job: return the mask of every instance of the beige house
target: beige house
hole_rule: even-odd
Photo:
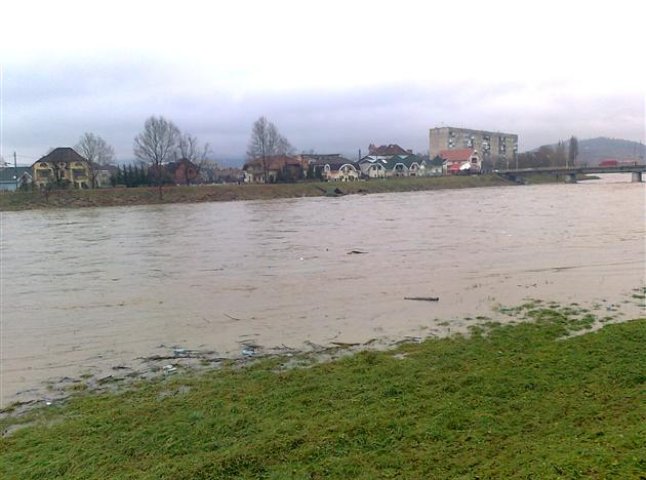
[[[415,155],[408,153],[403,154],[381,155],[369,155],[364,157],[358,162],[360,167],[361,172],[365,177],[375,179],[380,178],[397,177],[420,176],[425,175],[425,165],[424,161]]]
[[[380,178],[386,178],[386,166],[391,156],[369,155],[364,157],[358,162],[362,173],[366,177],[371,179]]]
[[[263,157],[248,161],[243,167],[244,183],[263,183],[290,182],[299,180],[304,178],[307,167],[307,163],[300,157],[281,155]]]
[[[73,149],[68,147],[60,147],[53,150],[48,154],[41,158],[32,165],[32,174],[34,185],[39,188],[43,188],[52,185],[56,185],[63,188],[68,187],[82,189],[89,189],[93,187],[92,182],[92,172],[90,163]]]
[[[91,165],[93,178],[94,182],[93,181],[94,188],[107,188],[112,186],[112,178],[116,175],[118,171],[118,167],[111,165],[103,165],[92,163]]]
[[[360,179],[360,171],[357,165],[353,162],[342,163],[340,162],[337,163],[331,162],[325,164],[323,167],[323,178],[328,181],[355,181]]]
[[[429,176],[440,176],[444,174],[444,161],[439,155],[430,160],[425,160],[423,165],[424,171],[424,175]]]

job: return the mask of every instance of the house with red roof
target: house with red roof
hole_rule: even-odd
[[[368,149],[369,154],[358,161],[361,170],[362,176],[369,178],[401,177],[426,175],[426,161],[414,154],[411,149],[405,149],[396,144],[390,144],[377,146],[371,143]]]
[[[480,173],[482,166],[481,158],[476,150],[468,148],[463,149],[441,150],[438,155],[443,161],[443,170],[444,174],[461,174]]]
[[[249,161],[243,166],[244,180],[245,183],[270,183],[290,181],[296,181],[305,177],[308,163],[299,156],[277,155],[258,158]]]
[[[165,169],[172,178],[174,183],[177,185],[188,185],[202,182],[199,175],[200,171],[200,167],[186,158],[182,158],[176,161],[165,164]]]

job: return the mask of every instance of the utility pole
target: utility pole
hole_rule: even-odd
[[[16,154],[15,150],[13,154],[14,158],[14,172],[15,188],[16,192],[18,189],[18,183],[17,164]]]

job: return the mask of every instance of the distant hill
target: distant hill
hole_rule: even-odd
[[[627,140],[604,137],[599,137],[590,139],[579,139],[579,155],[577,159],[577,163],[586,163],[589,165],[598,165],[601,161],[611,159],[621,161],[626,161],[644,163],[646,156],[646,146],[641,143]],[[569,139],[563,141],[567,149]],[[551,147],[557,147],[554,143]]]
[[[594,165],[603,160],[610,159],[643,163],[646,156],[646,146],[637,142],[627,140],[602,137],[588,139],[579,141],[579,156],[578,161]]]

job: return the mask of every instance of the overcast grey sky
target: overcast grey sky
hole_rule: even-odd
[[[162,115],[212,147],[217,159],[244,157],[252,124],[261,114],[272,120],[298,150],[355,155],[370,144],[396,143],[420,152],[428,149],[428,128],[445,125],[519,133],[521,151],[576,135],[580,138],[607,136],[644,142],[646,70],[643,58],[644,15],[638,1],[618,0],[611,2],[544,1],[428,2],[403,0],[392,2],[326,0],[317,2],[277,0],[271,1],[202,2],[75,1],[40,2],[25,0],[3,3],[0,33],[1,92],[0,153],[9,161],[16,150],[20,164],[30,164],[54,146],[73,146],[84,132],[94,132],[114,146],[119,160],[133,159],[132,144],[148,116]]]

